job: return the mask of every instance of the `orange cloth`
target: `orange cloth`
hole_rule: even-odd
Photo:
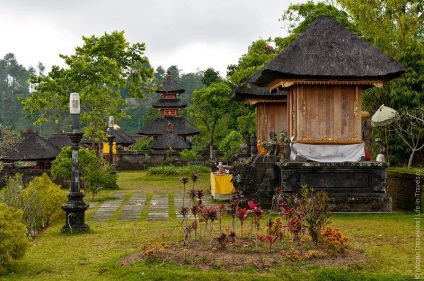
[[[261,140],[258,140],[257,143],[258,154],[265,154],[268,152],[264,149],[263,149]]]

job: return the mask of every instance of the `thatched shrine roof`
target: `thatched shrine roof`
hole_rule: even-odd
[[[167,93],[171,92],[182,93],[186,91],[175,81],[172,78],[170,71],[168,71],[167,78],[163,83],[162,81],[162,86],[157,88],[156,92],[159,93]]]
[[[173,131],[169,131],[167,132],[156,139],[150,144],[150,148],[158,150],[168,150],[171,148],[175,150],[179,150],[188,149],[190,148],[190,146],[181,136],[177,135],[177,133]]]
[[[169,116],[164,117],[159,117],[155,119],[138,130],[137,133],[141,135],[156,136],[162,135],[168,132],[168,128],[169,124],[171,124],[175,133],[181,136],[189,136],[198,134],[201,132],[197,128],[181,117]]]
[[[368,80],[372,79],[385,80],[389,80],[397,77],[401,75],[406,71],[404,67],[389,56],[383,53],[347,29],[338,21],[326,16],[321,16],[316,18],[300,36],[290,45],[283,50],[277,57],[272,60],[260,71],[252,77],[251,81],[259,86],[266,86],[277,79],[339,79]]]
[[[183,101],[179,99],[161,99],[152,105],[155,108],[183,108],[187,107],[187,104]]]
[[[237,101],[242,101],[248,99],[254,99],[265,100],[269,99],[271,100],[275,100],[279,99],[284,100],[287,98],[287,91],[281,90],[275,90],[271,92],[267,87],[260,87],[248,82],[238,87],[231,93],[230,98]]]
[[[54,145],[47,140],[41,137],[35,132],[31,130],[27,130],[21,133],[22,140],[16,145],[8,150],[2,155],[0,159],[6,161],[25,161],[48,160],[54,160],[61,150],[58,147]]]
[[[116,142],[116,144],[119,144],[127,146],[135,143],[135,141],[134,139],[119,128],[120,129],[114,129],[113,134],[113,136],[115,136],[114,142]]]
[[[123,131],[121,129],[118,125],[115,124],[113,132],[113,136],[115,136],[114,142],[119,145],[129,146],[130,145],[135,143],[135,140],[130,136]],[[93,142],[84,136],[81,141],[81,143],[86,144],[90,144]],[[105,133],[106,131],[108,136],[108,127],[105,127]],[[104,140],[102,141],[106,141],[108,140]]]
[[[60,149],[61,149],[64,147],[73,145],[69,137],[66,133],[54,133],[47,139],[48,141]]]

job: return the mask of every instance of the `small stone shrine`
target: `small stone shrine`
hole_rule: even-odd
[[[299,191],[300,187],[305,184],[316,189],[323,189],[330,195],[333,211],[359,211],[363,212],[380,211],[391,211],[391,199],[386,192],[386,162],[365,161],[365,148],[362,133],[361,106],[362,90],[371,87],[383,87],[383,82],[400,76],[406,71],[401,65],[348,30],[339,22],[327,16],[321,16],[316,18],[302,34],[249,80],[249,84],[267,88],[269,93],[286,93],[286,110],[274,111],[258,111],[258,120],[282,120],[270,130],[286,129],[290,140],[290,158],[275,160],[276,155],[258,155],[252,162],[258,174],[264,174],[258,182],[257,190],[252,196],[264,206],[270,206],[272,199],[270,187],[280,186],[284,194],[288,195]],[[246,94],[243,89],[236,89],[234,98],[253,105],[255,99],[259,105],[258,95]],[[258,139],[264,137],[264,133],[258,132]],[[258,126],[264,127],[264,123],[258,122]]]
[[[137,134],[154,138],[154,140],[150,146],[152,149],[165,151],[171,148],[174,150],[181,150],[187,148],[191,148],[191,137],[201,132],[186,120],[178,115],[180,110],[188,106],[187,104],[180,99],[178,96],[186,91],[173,79],[168,69],[167,80],[163,82],[163,85],[157,89],[156,93],[160,94],[160,99],[152,106],[161,112],[161,117],[157,118],[138,130]]]

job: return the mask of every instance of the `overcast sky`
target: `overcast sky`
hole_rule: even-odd
[[[105,33],[124,30],[126,39],[131,43],[142,42],[146,44],[146,54],[154,68],[160,65],[166,68],[175,64],[185,73],[193,72],[211,67],[219,71],[225,77],[227,65],[237,63],[238,58],[246,52],[248,47],[254,40],[286,35],[283,23],[278,21],[286,8],[292,3],[308,2],[305,0],[120,0],[62,0],[0,0],[0,28],[1,32],[0,51],[1,58],[8,52],[14,53],[18,61],[26,67],[35,66],[41,61],[50,71],[51,65],[65,66],[58,54],[73,55],[75,47],[83,45],[82,36],[101,35]]]

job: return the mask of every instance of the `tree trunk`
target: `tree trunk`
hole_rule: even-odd
[[[413,148],[409,158],[408,164],[408,168],[410,168],[413,162],[413,160],[416,150],[414,149]]]

